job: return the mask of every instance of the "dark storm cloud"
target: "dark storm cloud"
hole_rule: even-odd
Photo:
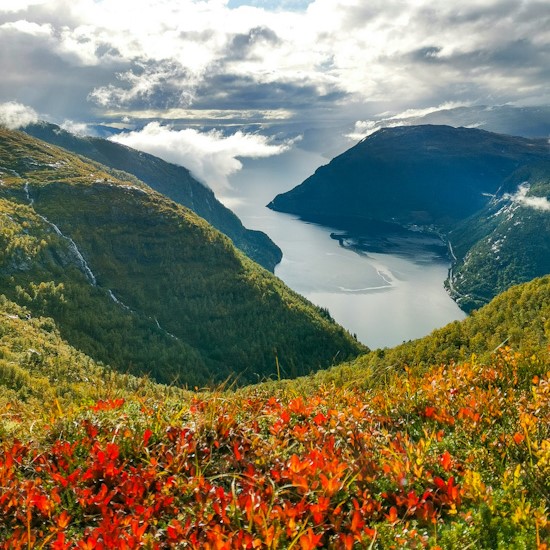
[[[248,33],[236,34],[231,40],[226,51],[226,59],[231,60],[236,60],[245,59],[253,54],[254,47],[261,43],[276,46],[282,42],[274,31],[265,27],[256,27],[251,29]]]
[[[297,109],[310,108],[313,102],[335,102],[346,98],[346,93],[340,90],[333,90],[329,92],[320,91],[314,84],[295,82],[284,82],[278,81],[262,83],[249,76],[216,73],[206,78],[196,91],[193,106],[198,109],[212,108],[227,109],[259,109]]]

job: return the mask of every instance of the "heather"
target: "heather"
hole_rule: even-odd
[[[232,392],[228,390],[163,401],[144,397],[110,397],[79,408],[69,415],[60,413],[35,418],[35,426],[20,424],[17,438],[6,437],[0,457],[0,508],[3,521],[0,531],[3,548],[299,548],[545,548],[550,532],[548,517],[550,446],[550,372],[547,350],[528,356],[504,346],[483,362],[474,357],[459,364],[436,365],[421,375],[410,367],[367,389],[345,389],[332,384],[307,394],[290,385],[277,389],[277,384]],[[1,422],[18,423],[18,414],[5,406]]]

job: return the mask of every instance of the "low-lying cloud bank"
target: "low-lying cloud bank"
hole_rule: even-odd
[[[0,103],[0,125],[12,130],[22,128],[38,121],[38,114],[32,108],[17,102],[11,101],[12,102]]]
[[[528,184],[521,184],[519,187],[517,192],[513,195],[505,195],[506,198],[525,207],[532,208],[541,211],[550,212],[550,202],[547,197],[531,196],[526,196],[530,188]]]
[[[189,169],[195,177],[205,183],[217,193],[230,187],[228,177],[242,169],[242,164],[239,158],[264,158],[280,154],[288,150],[295,141],[289,140],[282,143],[273,143],[270,138],[257,134],[249,134],[239,131],[227,136],[218,131],[201,132],[195,129],[176,130],[152,121],[141,130],[124,133],[108,138],[114,141],[151,154]]]
[[[400,113],[392,115],[384,113],[373,119],[369,120],[360,120],[356,121],[352,132],[345,136],[354,141],[358,141],[367,137],[382,128],[388,128],[421,123],[422,118],[435,113],[446,112],[463,107],[469,107],[470,104],[466,102],[446,102],[437,106],[420,109],[408,109]]]

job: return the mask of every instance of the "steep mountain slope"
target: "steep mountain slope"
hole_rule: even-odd
[[[119,373],[99,364],[64,341],[61,337],[52,318],[32,317],[29,310],[21,307],[0,295],[0,410],[11,410],[20,421],[0,422],[0,439],[4,439],[22,428],[21,420],[31,423],[48,422],[52,414],[81,408],[83,404],[90,404],[99,400],[118,399],[128,397],[166,401],[171,398],[183,399],[189,395],[183,390],[154,383],[146,379]]]
[[[428,125],[382,129],[368,137],[318,170],[300,185],[288,192],[277,196],[268,206],[275,210],[296,214],[306,220],[325,223],[344,229],[368,220],[391,221],[403,224],[437,224],[447,228],[487,205],[489,195],[508,190],[504,185],[507,177],[521,166],[549,158],[547,140],[521,138],[495,134],[481,130]]]
[[[305,219],[344,229],[358,242],[369,242],[368,236],[395,231],[386,224],[413,225],[436,232],[449,240],[450,253],[454,263],[447,285],[451,295],[464,310],[468,312],[485,304],[493,297],[511,286],[550,272],[550,161],[550,151],[546,140],[521,138],[490,133],[481,130],[440,126],[415,126],[381,129],[318,170],[300,186],[275,198],[268,207],[297,214]]]
[[[517,190],[512,193],[498,193],[484,209],[459,224],[448,236],[456,260],[448,281],[448,287],[452,295],[462,308],[469,311],[486,303],[494,296],[512,285],[521,283],[550,272],[550,162],[518,169],[508,180],[506,186]]]
[[[2,220],[0,239],[0,288],[7,297],[28,308],[32,314],[54,317],[62,336],[77,349],[126,373],[148,373],[159,381],[201,385],[235,376],[241,384],[271,375],[292,376],[332,364],[336,359],[358,354],[363,348],[321,311],[285,287],[283,283],[238,252],[230,241],[196,215],[150,189],[145,184],[122,180],[72,154],[18,132],[0,129],[0,213]]]
[[[210,189],[193,178],[187,169],[165,161],[146,153],[100,138],[76,136],[52,124],[42,122],[28,126],[23,130],[30,135],[47,142],[84,156],[116,170],[121,170],[133,175],[154,189],[178,203],[189,208],[232,239],[235,245],[252,259],[272,272],[283,256],[280,250],[265,233],[245,228],[237,216],[217,200],[214,194]]]
[[[423,338],[405,343],[391,349],[377,350],[362,355],[349,363],[316,373],[308,377],[289,382],[289,386],[296,389],[303,385],[310,388],[334,383],[351,387],[363,386],[368,387],[379,385],[392,376],[402,377],[406,368],[418,374],[433,365],[470,360],[473,354],[482,362],[503,346],[509,346],[528,355],[537,354],[548,358],[550,342],[550,274],[513,287],[500,294],[489,303],[462,321],[455,321]]]

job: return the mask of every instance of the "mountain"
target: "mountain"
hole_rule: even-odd
[[[328,220],[336,227],[346,229],[348,225],[375,220],[405,224],[437,224],[446,228],[474,213],[487,204],[489,195],[512,190],[503,187],[508,176],[520,166],[548,159],[548,144],[546,139],[529,139],[495,134],[481,130],[428,125],[382,129],[368,137],[318,170],[301,184],[288,192],[278,195],[268,206],[274,210],[295,214],[309,221],[324,223]]]
[[[230,240],[192,212],[134,179],[120,179],[98,165],[20,132],[0,129],[0,288],[3,294],[33,314],[53,318],[63,338],[72,346],[94,359],[128,374],[148,374],[160,382],[194,385],[217,383],[229,378],[241,384],[272,376],[293,376],[333,364],[334,360],[355,355],[365,349],[325,313],[286,287],[281,281],[237,251]]]
[[[368,242],[364,235],[395,233],[403,226],[435,232],[448,240],[455,265],[448,281],[449,292],[466,312],[479,307],[510,286],[550,272],[549,253],[550,233],[549,194],[550,168],[547,139],[530,139],[496,134],[476,129],[426,125],[382,129],[368,137],[332,161],[291,191],[277,196],[268,206],[275,210],[296,214],[304,219],[347,231],[353,242]]]
[[[525,137],[544,138],[550,135],[550,106],[546,105],[532,106],[517,106],[509,105],[478,105],[451,107],[428,112],[407,112],[387,118],[381,117],[377,120],[371,121],[375,128],[380,128],[388,126],[446,125],[456,127],[465,127],[476,128],[498,133]]]
[[[447,284],[450,293],[460,306],[467,311],[480,307],[496,295],[513,285],[550,273],[550,162],[518,169],[507,182],[506,187],[515,189],[515,193],[499,193],[480,211],[457,225],[447,236],[452,248],[455,259]]]
[[[185,168],[162,160],[149,154],[97,137],[81,137],[68,132],[53,124],[42,122],[24,127],[25,133],[98,162],[105,166],[131,174],[154,189],[178,203],[189,208],[232,239],[235,245],[252,259],[272,272],[282,257],[280,250],[265,233],[245,228],[237,216],[217,200],[214,194],[210,189],[193,178],[189,171]]]

